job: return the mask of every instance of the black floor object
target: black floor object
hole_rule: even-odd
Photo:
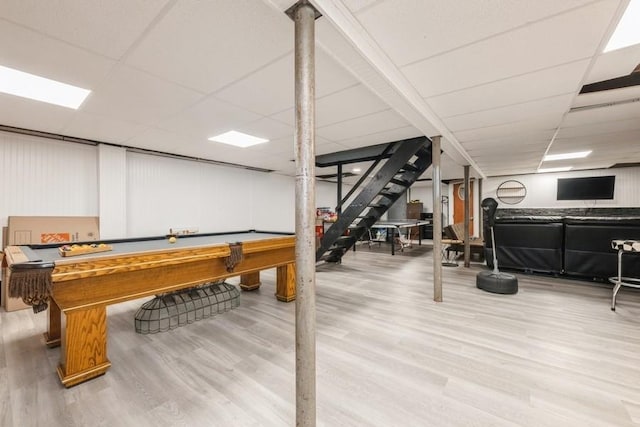
[[[483,271],[477,274],[476,282],[477,288],[493,293],[504,294],[514,294],[518,292],[518,282],[516,276],[508,273],[488,271]]]

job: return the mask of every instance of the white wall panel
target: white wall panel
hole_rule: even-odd
[[[22,215],[27,216],[98,216],[97,171],[97,150],[95,146],[77,144],[42,138],[5,132],[0,132],[0,181],[2,188],[0,195],[0,225],[6,225],[8,216]]]
[[[271,175],[240,169],[230,168],[192,161],[174,159],[128,152],[127,159],[127,235],[132,237],[137,236],[162,235],[168,233],[170,228],[196,228],[201,232],[221,232],[257,228],[254,223],[254,210],[266,213],[265,202],[279,197],[280,186],[268,184]],[[263,198],[254,200],[254,181],[265,182],[259,191]],[[292,198],[288,203],[293,204]]]
[[[116,239],[125,236],[127,231],[126,223],[127,217],[126,202],[127,186],[126,179],[127,175],[126,162],[126,149],[102,144],[98,146],[98,182],[100,229],[100,234],[102,239]]]
[[[295,178],[273,174],[267,174],[254,172],[253,201],[252,212],[254,228],[260,230],[270,231],[295,232]]]
[[[223,231],[245,230],[255,228],[253,221],[253,210],[260,208],[254,206],[252,194],[252,182],[268,175],[262,173],[258,173],[246,170],[200,163],[200,184],[198,188],[201,205],[198,221],[202,226],[199,231]],[[272,189],[275,193],[278,189]]]
[[[555,173],[507,176],[485,179],[483,187],[483,198],[492,197],[498,201],[500,208],[573,208],[600,207],[640,207],[640,168],[621,168]],[[605,176],[608,175],[616,175],[614,200],[592,200],[560,201],[556,200],[558,178],[573,178],[597,176]],[[527,192],[525,199],[520,203],[513,205],[504,204],[497,199],[496,190],[501,183],[510,179],[518,180],[525,185]]]

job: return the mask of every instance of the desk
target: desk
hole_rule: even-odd
[[[403,219],[401,220],[397,220],[379,221],[370,227],[372,229],[382,229],[391,230],[391,254],[395,256],[395,249],[396,233],[401,250],[411,245],[410,232],[411,228],[416,227],[421,227],[430,224],[432,221],[413,219]],[[385,239],[381,239],[371,238],[370,241],[377,242],[382,242],[387,240]],[[419,229],[418,238],[420,246],[421,244],[422,236],[421,229]],[[406,238],[402,234],[402,229],[406,229]]]
[[[11,272],[9,283],[19,285],[25,271],[37,272],[33,265],[52,265],[52,285],[48,311],[49,319],[45,340],[49,347],[61,346],[60,362],[57,371],[62,384],[69,387],[103,374],[112,365],[107,357],[107,333],[106,306],[155,294],[168,292],[234,276],[241,276],[241,288],[247,291],[260,287],[260,270],[277,267],[277,300],[288,301],[295,299],[295,235],[253,231],[182,236],[172,245],[166,237],[104,241],[113,247],[112,251],[69,257],[60,256],[56,245],[9,246],[6,251],[6,263]],[[229,270],[225,262],[230,259],[231,251],[229,243],[242,242],[242,260]]]

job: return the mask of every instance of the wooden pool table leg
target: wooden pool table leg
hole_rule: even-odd
[[[47,332],[44,333],[45,343],[49,348],[60,346],[61,342],[61,312],[59,307],[55,301],[51,298],[49,299],[48,318],[48,323]]]
[[[244,291],[249,291],[257,289],[261,286],[260,277],[260,271],[254,272],[241,275],[240,284],[240,288]]]
[[[277,267],[277,281],[276,298],[280,301],[289,302],[295,300],[296,296],[296,276],[295,265],[294,263]]]
[[[61,359],[57,370],[60,380],[66,388],[104,374],[111,364],[107,357],[107,332],[106,305],[82,310],[72,310],[64,313],[65,329],[62,340]]]

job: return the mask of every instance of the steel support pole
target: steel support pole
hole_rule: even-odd
[[[316,9],[306,1],[299,1],[292,10],[295,27],[295,146],[296,171],[295,198],[296,246],[295,250],[296,270],[296,305],[295,309],[296,329],[295,343],[296,351],[296,426],[316,426],[316,312],[315,289],[315,221],[316,217],[315,194],[315,29]]]
[[[337,168],[337,207],[336,212],[339,218],[340,214],[341,216],[342,208],[341,202],[342,200],[342,188],[343,178],[342,174],[343,170],[343,165],[338,163]]]
[[[433,198],[433,275],[434,273],[433,284],[434,294],[433,299],[437,302],[442,302],[442,209],[441,178],[441,136],[432,137],[432,166]]]
[[[464,169],[464,267],[470,267],[470,202],[471,204],[470,195],[470,177],[469,179],[470,166],[465,164]]]
[[[482,201],[483,179],[479,177],[478,182],[478,187],[477,191],[478,197],[477,196],[478,202],[478,223],[479,236],[481,240],[484,240],[484,214],[483,210],[481,206]]]

